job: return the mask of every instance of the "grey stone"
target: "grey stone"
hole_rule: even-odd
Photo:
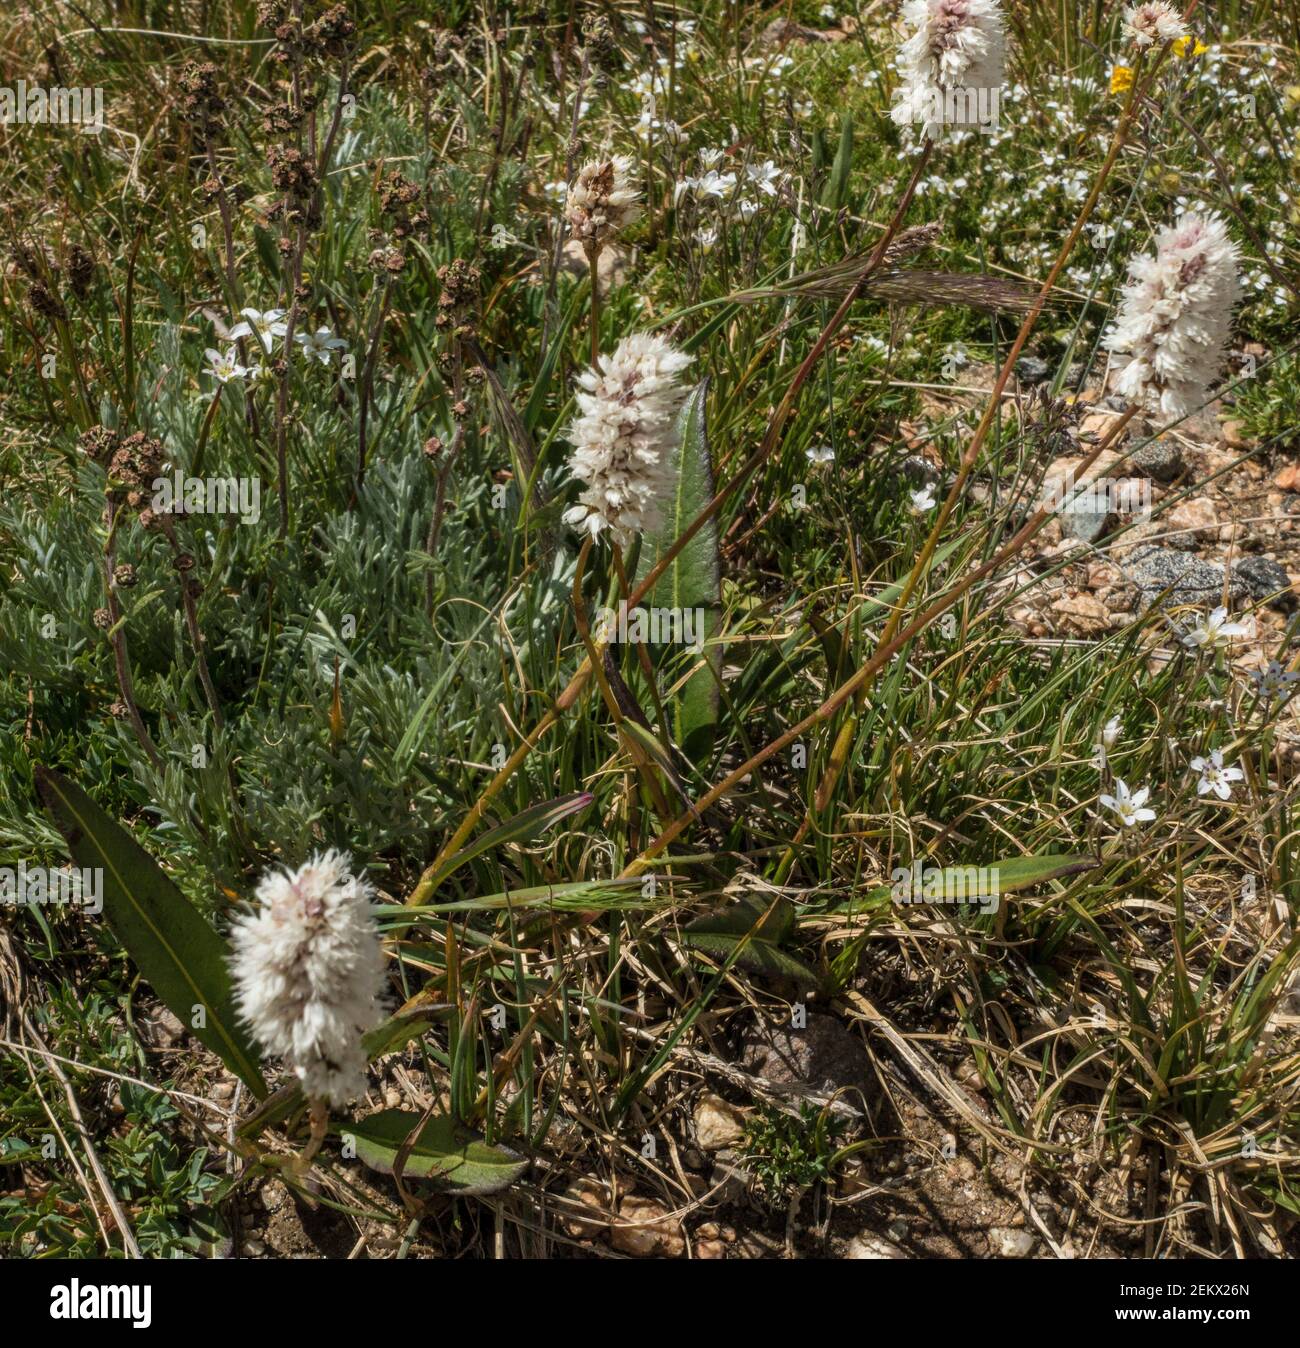
[[[1015,367],[1015,374],[1021,385],[1025,387],[1031,387],[1046,382],[1051,374],[1051,368],[1047,361],[1031,356],[1025,356],[1017,360]]]
[[[1149,606],[1167,591],[1167,602],[1172,605],[1191,604],[1221,604],[1224,590],[1225,568],[1220,564],[1201,560],[1193,555],[1168,548],[1149,547],[1137,550],[1128,557],[1124,568],[1129,578],[1140,588],[1143,604]],[[1240,599],[1247,593],[1244,579],[1235,574],[1228,576],[1228,597]]]
[[[1234,575],[1242,579],[1250,596],[1255,599],[1268,601],[1269,606],[1281,612],[1288,612],[1295,608],[1297,602],[1288,571],[1275,560],[1260,555],[1240,558],[1233,566]]]
[[[1144,475],[1162,483],[1168,483],[1177,478],[1183,468],[1183,460],[1180,446],[1170,436],[1143,445],[1132,453],[1129,460],[1130,470],[1134,475]]]
[[[1066,506],[1058,514],[1062,535],[1086,543],[1094,543],[1103,535],[1114,518],[1113,512],[1088,509],[1081,506],[1072,509],[1068,502]]]
[[[747,1034],[742,1051],[742,1065],[771,1084],[808,1088],[828,1095],[844,1087],[865,1089],[870,1069],[868,1056],[861,1042],[837,1020],[828,1015],[808,1012],[805,1028],[758,1026]],[[861,1102],[851,1096],[846,1102],[856,1107]]]

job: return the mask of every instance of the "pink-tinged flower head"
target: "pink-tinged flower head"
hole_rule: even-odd
[[[658,335],[634,334],[620,341],[612,355],[599,357],[598,367],[579,375],[577,398],[580,414],[565,434],[574,447],[569,463],[573,474],[587,484],[576,506],[565,512],[564,521],[596,538],[606,528],[625,547],[633,536],[659,525],[661,501],[671,493],[675,477],[673,460],[678,440],[678,414],[687,391],[676,378],[692,360]]]
[[[983,124],[996,119],[1004,65],[1004,20],[997,0],[907,0],[902,11],[909,33],[899,52],[898,63],[902,79],[891,115],[897,125],[924,124],[926,135],[937,138],[944,126]]]
[[[1156,44],[1175,41],[1187,36],[1187,29],[1178,11],[1164,0],[1148,0],[1148,2],[1130,6],[1124,14],[1124,31],[1129,40],[1139,48],[1147,48]]]
[[[331,851],[315,856],[295,872],[268,872],[257,886],[255,910],[237,917],[231,927],[231,966],[238,1008],[263,1049],[290,1062],[307,1097],[339,1106],[364,1092],[366,1060],[361,1037],[381,1020],[384,961],[372,905],[372,886],[350,873],[350,857]]]
[[[1112,352],[1130,356],[1115,382],[1116,392],[1135,404],[1174,420],[1188,415],[1207,401],[1207,390],[1221,369],[1231,328],[1232,312],[1239,299],[1238,252],[1219,217],[1188,212],[1157,236],[1155,256],[1143,255],[1131,261],[1117,321],[1107,335],[1105,344]]]
[[[628,156],[615,156],[601,161],[593,161],[583,165],[568,188],[565,212],[572,236],[584,244],[601,245],[611,236],[636,219],[639,213],[638,192],[632,184],[633,162]]]

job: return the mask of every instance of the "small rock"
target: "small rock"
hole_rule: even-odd
[[[1289,573],[1277,560],[1262,556],[1243,557],[1233,564],[1233,573],[1244,581],[1248,592],[1252,598],[1267,601],[1270,607],[1282,612],[1290,612],[1296,605],[1296,595]]]
[[[639,1257],[681,1257],[685,1252],[685,1242],[676,1218],[654,1200],[630,1194],[621,1203],[617,1220],[611,1230],[611,1245],[620,1252]]]
[[[719,1158],[712,1171],[708,1182],[710,1190],[714,1191],[714,1199],[721,1204],[739,1202],[745,1198],[749,1184],[749,1177],[744,1170],[731,1163],[732,1159],[729,1153],[720,1153]]]
[[[1051,369],[1047,361],[1031,356],[1025,356],[1017,360],[1014,369],[1016,377],[1022,386],[1031,387],[1046,382],[1050,376]]]
[[[1063,535],[1083,543],[1092,543],[1100,539],[1115,518],[1113,512],[1089,508],[1084,503],[1088,498],[1084,497],[1079,503],[1068,503],[1059,515]]]
[[[1111,431],[1116,419],[1116,415],[1108,411],[1103,412],[1099,411],[1085,416],[1080,423],[1080,430],[1082,435],[1095,437],[1099,440],[1104,439]]]
[[[1035,1237],[1029,1231],[1002,1227],[994,1227],[989,1230],[990,1244],[1000,1258],[1027,1258],[1034,1250],[1036,1243]]]
[[[569,1236],[575,1238],[590,1237],[604,1231],[611,1224],[608,1211],[609,1197],[608,1187],[589,1176],[577,1180],[565,1190],[565,1196],[569,1201],[560,1220],[561,1229]],[[590,1218],[573,1211],[572,1204],[576,1204],[591,1211]]]
[[[266,1246],[263,1241],[254,1237],[249,1237],[243,1243],[243,1253],[248,1257],[255,1258],[259,1258],[265,1255],[266,1251]]]
[[[908,1257],[905,1251],[889,1240],[873,1233],[863,1232],[853,1237],[845,1247],[845,1259],[904,1259]]]
[[[737,1144],[742,1139],[744,1121],[741,1113],[727,1102],[716,1095],[704,1095],[695,1108],[694,1121],[695,1136],[698,1146],[705,1152],[719,1151]]]
[[[728,1248],[724,1242],[716,1239],[712,1240],[698,1240],[695,1245],[695,1257],[699,1259],[718,1260],[727,1258]]]
[[[1131,471],[1136,475],[1144,475],[1162,483],[1169,483],[1176,479],[1184,467],[1181,446],[1171,437],[1163,437],[1141,446],[1132,453],[1129,460]]]
[[[1194,497],[1181,502],[1162,517],[1165,530],[1175,535],[1169,539],[1172,546],[1193,546],[1197,540],[1210,540],[1216,538],[1222,522],[1219,509],[1208,497]]]
[[[1274,484],[1279,488],[1285,491],[1292,492],[1300,491],[1300,464],[1286,464],[1277,474],[1274,479]]]
[[[149,1016],[138,1021],[142,1036],[150,1046],[164,1048],[176,1046],[184,1041],[188,1032],[177,1016],[165,1006],[157,1006]]]
[[[837,1020],[830,1015],[808,1012],[804,1028],[759,1026],[748,1033],[742,1051],[742,1065],[773,1084],[801,1086],[829,1094],[846,1087],[863,1088],[869,1077],[870,1063],[862,1043]]]
[[[1229,448],[1240,449],[1249,448],[1251,443],[1244,430],[1243,424],[1237,420],[1227,420],[1222,425],[1222,434],[1224,442]]]
[[[1065,625],[1083,635],[1091,635],[1109,627],[1109,613],[1105,606],[1096,596],[1089,594],[1067,595],[1053,603],[1051,610],[1064,620]]]
[[[900,472],[908,482],[918,489],[927,486],[937,486],[940,480],[939,470],[928,460],[920,455],[909,455],[901,463]]]
[[[1139,586],[1143,603],[1149,605],[1167,591],[1167,603],[1174,605],[1222,603],[1226,569],[1218,563],[1207,562],[1186,553],[1167,548],[1147,547],[1131,554],[1127,560],[1127,570],[1131,579]],[[1228,597],[1240,599],[1246,595],[1246,584],[1240,576],[1233,574],[1228,577]]]

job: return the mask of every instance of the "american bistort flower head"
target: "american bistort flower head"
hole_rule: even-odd
[[[902,13],[910,34],[898,52],[902,80],[891,115],[896,124],[924,123],[926,136],[937,137],[945,124],[982,121],[989,107],[980,111],[979,119],[971,115],[967,105],[969,95],[983,92],[987,101],[998,96],[1002,84],[1004,56],[1004,20],[997,0],[906,0]]]
[[[1129,40],[1140,49],[1160,43],[1178,40],[1187,37],[1187,30],[1179,12],[1163,0],[1148,0],[1148,2],[1130,6],[1124,14],[1124,31]]]
[[[1137,405],[1170,418],[1181,419],[1206,402],[1207,390],[1222,366],[1234,308],[1239,299],[1238,253],[1219,217],[1186,213],[1156,237],[1156,254],[1137,257],[1131,263],[1118,319],[1104,342],[1110,351],[1130,356],[1114,383],[1117,393]]]
[[[671,492],[674,478],[673,459],[678,437],[677,416],[687,392],[676,378],[692,360],[658,335],[636,333],[621,340],[612,355],[599,357],[598,367],[579,375],[577,398],[580,414],[565,434],[574,447],[569,463],[573,474],[587,484],[576,505],[564,513],[564,521],[597,537],[606,528],[625,547],[635,535],[658,525],[660,501]]]
[[[590,162],[582,166],[567,191],[565,214],[572,236],[585,245],[599,249],[608,238],[636,219],[639,213],[637,189],[632,185],[633,160],[626,156],[615,156],[608,159]]]
[[[366,1060],[361,1037],[381,1020],[384,961],[372,907],[372,886],[351,873],[349,856],[331,851],[313,857],[296,871],[269,871],[257,886],[255,910],[237,917],[231,927],[232,968],[237,1005],[258,1043],[268,1052],[291,1063],[307,1098],[340,1106],[364,1091]]]

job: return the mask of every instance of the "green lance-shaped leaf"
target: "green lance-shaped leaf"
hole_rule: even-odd
[[[819,981],[817,975],[801,961],[779,947],[794,930],[796,915],[793,903],[781,896],[770,905],[748,895],[738,902],[696,918],[680,933],[683,943],[724,963],[729,959],[755,973],[784,977],[809,987]]]
[[[978,905],[982,894],[984,879],[999,897],[1030,888],[1047,881],[1092,869],[1098,864],[1095,857],[1077,854],[1040,854],[969,866],[926,868],[916,887],[923,895],[922,902],[951,903],[967,900]],[[886,906],[894,895],[893,885],[882,885],[837,907],[833,911],[838,914],[859,913]],[[902,893],[904,898],[911,898],[915,892],[909,878]]]
[[[406,902],[410,907],[426,904],[440,883],[461,866],[495,847],[509,843],[530,841],[563,819],[586,808],[594,800],[590,792],[576,792],[531,806],[500,825],[486,832],[444,861],[426,869]]]
[[[675,493],[664,509],[662,527],[646,537],[649,570],[696,518],[716,492],[707,432],[706,403],[708,383],[706,378],[691,392],[680,413],[680,438],[674,465]],[[706,644],[718,633],[721,615],[721,564],[716,516],[709,519],[674,559],[654,587],[648,601],[653,608],[674,610],[680,615],[701,610],[704,626],[697,639]],[[689,757],[698,760],[711,744],[718,720],[720,696],[717,676],[721,665],[721,648],[705,646],[701,656],[703,663],[690,677],[673,700],[673,739]]]
[[[464,1195],[488,1195],[506,1188],[525,1171],[529,1161],[503,1145],[486,1143],[480,1136],[445,1115],[431,1117],[420,1127],[420,1113],[391,1108],[369,1116],[357,1122],[334,1125],[333,1132],[353,1138],[359,1160],[381,1173],[392,1174],[398,1156],[411,1134],[419,1127],[418,1135],[407,1151],[401,1175],[406,1179],[430,1179],[445,1189]]]
[[[147,853],[84,792],[52,769],[36,767],[36,784],[43,804],[64,837],[76,865],[102,871],[103,916],[142,974],[168,1008],[261,1099],[268,1090],[259,1070],[257,1055],[235,1011],[225,942]]]
[[[823,193],[822,204],[834,210],[842,208],[847,201],[853,153],[853,120],[851,114],[846,113],[843,118],[840,139],[832,169]]]

